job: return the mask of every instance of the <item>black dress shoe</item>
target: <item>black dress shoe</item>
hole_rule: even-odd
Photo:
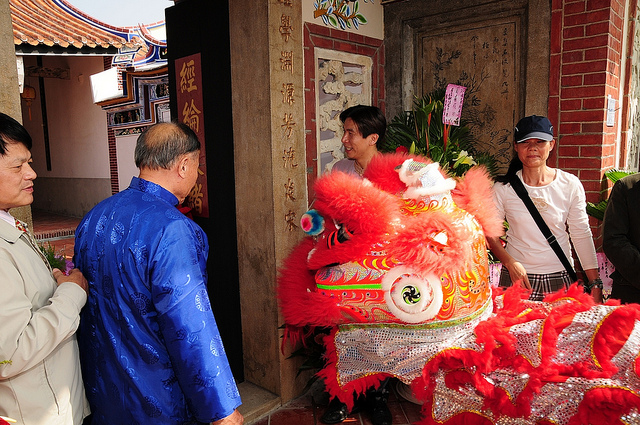
[[[371,413],[371,421],[373,425],[392,425],[392,415],[387,405],[386,398],[382,397],[375,397],[372,404]]]
[[[321,418],[321,422],[325,424],[336,424],[344,421],[349,415],[349,411],[346,404],[340,402],[337,398],[333,398],[329,404],[327,408]]]

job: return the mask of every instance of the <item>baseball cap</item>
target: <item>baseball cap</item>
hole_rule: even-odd
[[[522,118],[517,124],[514,131],[514,135],[515,143],[520,143],[530,139],[535,138],[547,141],[551,141],[553,138],[553,127],[547,117],[533,115]]]

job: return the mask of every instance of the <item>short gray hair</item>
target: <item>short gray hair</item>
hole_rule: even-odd
[[[148,128],[138,137],[134,154],[135,163],[138,168],[161,169],[169,169],[180,156],[189,153],[199,151],[201,146],[196,134],[191,128],[182,123],[159,123],[153,125]]]

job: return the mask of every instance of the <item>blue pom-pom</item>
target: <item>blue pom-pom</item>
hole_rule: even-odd
[[[301,227],[305,233],[311,236],[316,236],[322,233],[325,229],[324,224],[324,218],[314,209],[313,209],[306,212],[301,218]]]

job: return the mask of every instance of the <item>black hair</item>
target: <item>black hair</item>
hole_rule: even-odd
[[[511,181],[512,177],[514,177],[518,171],[523,169],[523,164],[518,155],[514,151],[514,155],[510,163],[506,174],[501,176],[496,177],[495,181],[502,183],[507,183]]]
[[[23,144],[30,151],[32,147],[32,138],[24,127],[17,121],[13,118],[5,114],[0,112],[0,156],[5,156],[7,149],[7,145],[16,143]]]
[[[378,144],[383,140],[386,132],[387,123],[384,115],[380,109],[374,106],[361,105],[357,105],[345,109],[340,115],[340,120],[344,123],[347,118],[351,118],[355,123],[363,138],[365,138],[372,134],[378,134]]]

